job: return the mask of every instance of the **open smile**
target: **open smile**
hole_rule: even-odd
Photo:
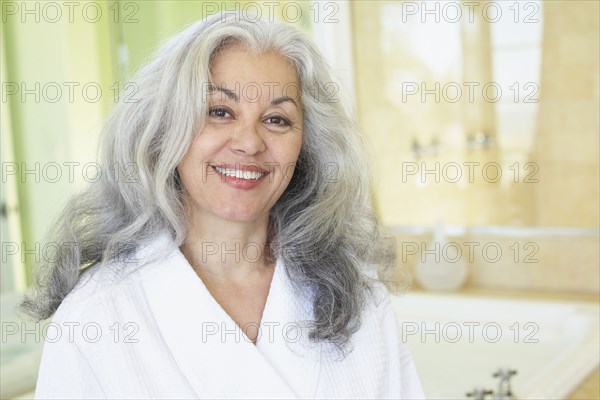
[[[238,189],[247,190],[252,189],[259,185],[269,173],[269,172],[255,165],[243,165],[237,164],[233,165],[223,164],[219,166],[215,165],[210,165],[213,169],[220,177],[221,182],[233,188]]]
[[[264,172],[246,169],[233,169],[220,167],[216,166],[212,166],[215,171],[219,174],[223,176],[232,177],[237,179],[252,180],[258,180],[262,178],[268,174],[268,172]]]

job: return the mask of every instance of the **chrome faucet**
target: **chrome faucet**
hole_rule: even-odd
[[[515,398],[511,388],[510,380],[513,375],[516,375],[517,371],[506,368],[501,368],[493,374],[493,377],[500,378],[500,380],[497,393],[493,397],[494,400],[514,400]]]
[[[466,396],[475,400],[488,400],[490,395],[492,400],[516,400],[516,398],[512,392],[510,381],[511,377],[517,373],[517,371],[506,368],[499,368],[493,375],[494,378],[500,378],[498,389],[499,390],[495,393],[491,390],[478,387],[474,388],[471,392],[466,393]]]

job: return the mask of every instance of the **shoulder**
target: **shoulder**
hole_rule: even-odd
[[[391,308],[391,298],[390,293],[385,284],[377,276],[376,271],[371,270],[366,274],[369,284],[367,291],[367,298],[364,315],[367,316],[381,315],[383,313],[388,313]]]
[[[92,266],[82,274],[74,287],[63,300],[55,313],[53,320],[77,319],[85,318],[93,311],[93,315],[97,316],[99,311],[108,312],[109,306],[116,306],[122,302],[131,302],[141,291],[141,273],[142,269],[151,267],[158,260],[169,256],[173,245],[171,239],[161,235],[142,246],[132,255],[126,259],[113,260]]]
[[[359,329],[354,335],[353,342],[359,346],[367,347],[374,346],[380,348],[385,342],[385,346],[397,346],[396,339],[399,333],[398,329],[399,327],[398,322],[394,308],[391,294],[385,284],[381,281],[375,279],[370,282],[370,286],[366,291],[366,298],[361,317],[361,321]]]
[[[127,271],[126,266],[115,263],[108,263],[95,266],[81,275],[76,285],[63,300],[53,316],[53,322],[72,321],[78,321],[89,318],[91,310],[103,304],[106,304],[108,299],[117,300],[124,295],[128,288],[135,284],[138,275],[137,271]]]

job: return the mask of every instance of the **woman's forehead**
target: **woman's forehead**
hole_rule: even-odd
[[[217,88],[225,94],[231,93],[233,98],[249,97],[253,98],[266,95],[270,101],[283,96],[291,98],[299,102],[301,97],[300,83],[295,69],[290,60],[275,50],[269,50],[259,53],[247,46],[240,44],[236,44],[221,50],[214,58],[211,67],[211,89]]]

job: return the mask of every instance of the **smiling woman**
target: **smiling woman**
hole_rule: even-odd
[[[323,57],[305,36],[291,27],[229,12],[194,24],[167,42],[133,80],[138,89],[139,102],[120,101],[104,129],[101,179],[71,200],[54,229],[52,242],[77,244],[59,247],[56,256],[38,270],[36,290],[23,304],[24,309],[38,318],[54,317],[52,328],[60,330],[45,345],[35,396],[42,398],[380,398],[422,398],[422,391],[409,353],[401,338],[384,280],[385,272],[394,262],[393,251],[380,235],[370,202],[367,168],[355,124],[342,102],[325,89],[333,81]],[[121,182],[111,165],[135,165],[139,176],[135,182]]]
[[[294,98],[284,95],[285,88],[300,86],[292,64],[277,52],[257,53],[245,45],[235,44],[225,48],[214,57],[211,68],[211,81],[213,85],[208,96],[208,116],[205,126],[194,139],[187,153],[177,169],[183,189],[188,227],[188,232],[182,251],[212,295],[252,341],[256,342],[258,332],[255,328],[260,322],[273,274],[273,265],[264,255],[241,262],[222,262],[220,252],[208,258],[203,250],[203,243],[214,242],[230,244],[234,237],[244,247],[251,243],[266,243],[269,212],[288,186],[292,176],[285,167],[296,163],[302,144],[302,116],[300,93],[296,89]],[[241,95],[230,89],[235,87],[252,88]],[[267,85],[271,85],[273,90],[269,92]]]

